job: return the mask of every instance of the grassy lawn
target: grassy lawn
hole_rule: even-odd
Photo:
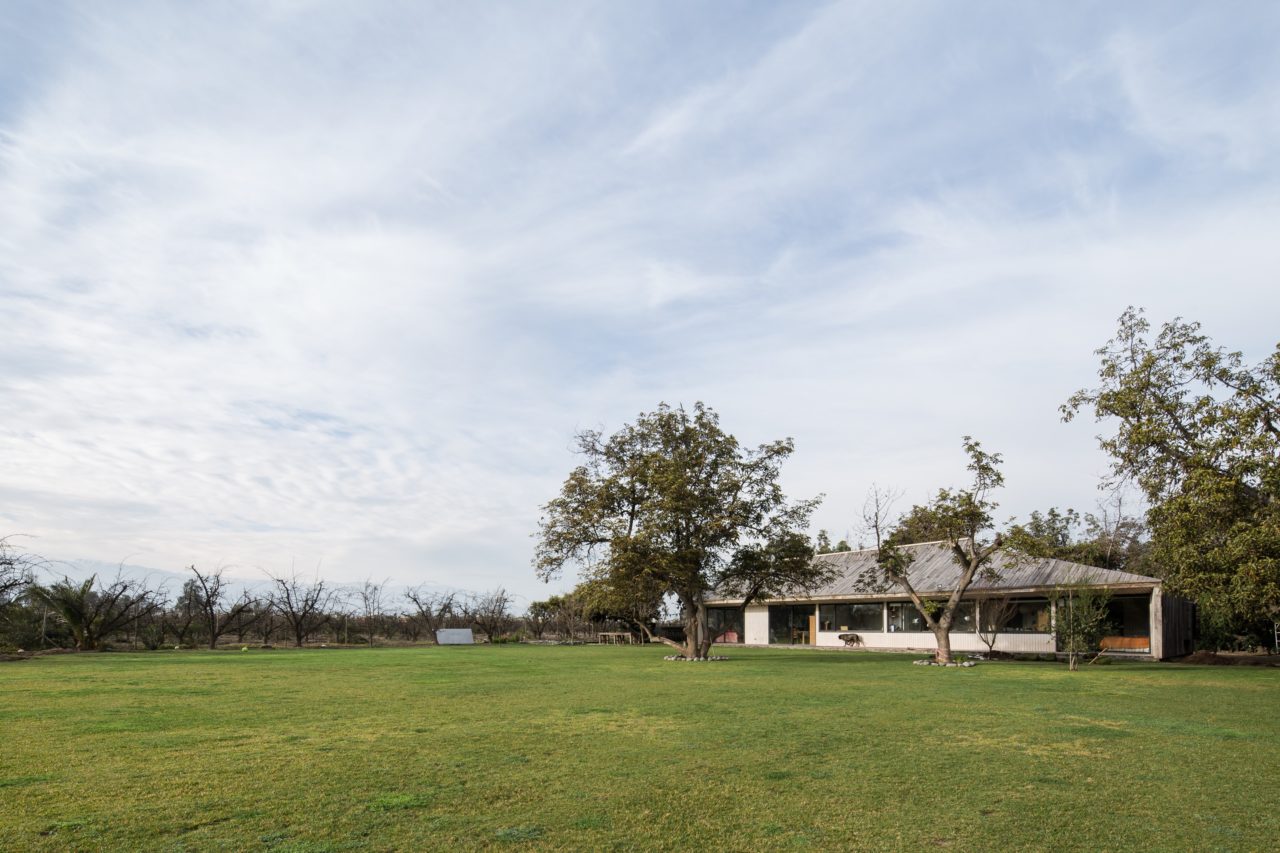
[[[66,655],[0,665],[0,849],[367,850],[469,848],[712,849],[1272,849],[1280,830],[1280,670],[1121,663],[1070,674],[1060,665],[1001,663],[954,671],[912,666],[905,656],[733,648],[729,663],[664,663],[661,648],[494,646],[438,649],[332,650]]]

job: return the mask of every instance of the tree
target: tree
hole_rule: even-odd
[[[193,564],[187,568],[194,574],[194,583],[198,589],[197,604],[205,626],[209,649],[216,649],[218,640],[234,627],[242,631],[245,617],[253,613],[257,600],[249,597],[247,592],[228,608],[223,604],[229,591],[221,567],[207,574],[200,571]]]
[[[987,648],[989,658],[995,654],[994,648],[1000,633],[1009,622],[1017,611],[1017,603],[1007,595],[982,599],[980,603],[980,620],[978,628],[978,635],[980,640]]]
[[[778,482],[781,464],[794,450],[789,438],[749,449],[721,429],[717,413],[698,402],[692,410],[663,404],[612,435],[590,430],[576,435],[577,450],[585,461],[571,472],[557,497],[544,506],[534,564],[539,577],[549,582],[568,566],[578,567],[585,581],[598,581],[620,590],[656,589],[678,601],[686,637],[683,644],[661,638],[690,658],[705,659],[713,642],[704,601],[713,590],[751,602],[789,590],[808,589],[828,578],[832,568],[812,559],[813,550],[804,531],[818,500],[788,502]]]
[[[510,595],[502,588],[493,591],[469,596],[466,600],[464,608],[467,617],[491,642],[502,634],[510,623]]]
[[[590,609],[581,596],[572,593],[552,596],[544,602],[551,612],[550,624],[553,630],[566,640],[572,643],[590,622]]]
[[[115,580],[105,586],[98,585],[96,574],[79,584],[65,577],[46,586],[36,584],[31,587],[31,593],[36,600],[46,605],[65,622],[77,650],[96,650],[104,640],[114,634],[127,629],[137,621],[159,610],[163,605],[163,600],[156,591],[148,589],[143,583],[118,576]]]
[[[823,529],[818,531],[814,545],[814,550],[816,554],[836,553],[843,552],[849,552],[851,549],[846,539],[842,539],[833,545],[827,530]]]
[[[433,643],[438,643],[437,631],[443,627],[446,620],[454,614],[456,607],[456,593],[431,591],[422,586],[406,590],[405,598],[415,609],[417,618],[430,635]]]
[[[1060,586],[1055,593],[1057,600],[1055,611],[1054,630],[1058,649],[1067,653],[1070,672],[1078,670],[1080,658],[1088,654],[1096,654],[1099,650],[1100,642],[1107,625],[1109,595],[1106,591],[1080,584]]]
[[[639,574],[599,577],[577,584],[571,595],[574,602],[583,605],[585,619],[593,623],[604,622],[619,622],[638,631],[650,642],[659,641],[657,630],[661,617],[665,593],[660,583],[650,576]]]
[[[385,615],[383,602],[386,580],[381,584],[376,584],[367,578],[357,593],[359,600],[369,647],[373,647],[375,635],[381,621]]]
[[[1086,513],[1083,518],[1073,508],[1061,511],[1052,506],[1045,514],[1034,510],[1025,524],[1014,525],[1008,532],[1009,541],[1017,543],[1020,550],[1039,556],[1057,558],[1095,567],[1141,573],[1149,544],[1144,537],[1145,527],[1140,520],[1124,513],[1122,496],[1118,494],[1108,502],[1100,504],[1098,514]]]
[[[526,611],[524,620],[533,639],[541,640],[552,623],[555,613],[555,608],[550,600],[531,602]]]
[[[864,511],[864,519],[874,536],[877,547],[877,564],[886,581],[896,584],[904,590],[934,636],[936,645],[935,661],[949,664],[952,660],[949,634],[963,595],[977,576],[992,580],[1000,577],[992,561],[1004,544],[1004,534],[994,531],[992,514],[998,505],[990,499],[992,492],[1003,485],[1003,476],[1000,472],[1001,456],[983,451],[979,442],[965,435],[962,445],[970,460],[967,469],[973,473],[973,486],[958,490],[942,489],[926,507],[916,506],[902,518],[896,528],[886,531],[883,527],[895,495],[873,486]],[[925,601],[911,584],[908,572],[914,557],[904,548],[922,527],[940,534],[961,572],[945,602]]]
[[[0,537],[0,609],[12,604],[34,581],[34,568],[38,562],[37,559],[21,551],[10,542],[10,537]]]
[[[1258,365],[1246,365],[1241,354],[1214,346],[1198,325],[1175,318],[1151,338],[1151,327],[1141,310],[1130,308],[1120,316],[1117,334],[1096,353],[1101,358],[1098,387],[1078,391],[1061,408],[1066,422],[1087,410],[1115,426],[1114,434],[1099,437],[1100,446],[1112,457],[1112,482],[1136,482],[1147,501],[1152,564],[1161,567],[1168,590],[1196,599],[1207,617],[1245,623],[1261,615],[1280,616],[1280,346]]]
[[[296,574],[276,576],[268,574],[272,585],[270,600],[273,608],[280,614],[293,636],[296,647],[302,647],[310,636],[316,632],[328,619],[327,611],[333,598],[333,593],[321,578],[309,583],[305,582]]]
[[[186,580],[183,585],[182,590],[163,623],[162,630],[172,633],[177,644],[186,646],[189,642],[193,624],[204,608],[204,604],[199,586],[194,580]]]
[[[897,542],[902,545],[944,541],[948,539],[948,531],[939,524],[938,517],[929,506],[915,505],[894,524],[894,530]]]

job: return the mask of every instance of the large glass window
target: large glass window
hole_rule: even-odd
[[[708,607],[707,612],[709,630],[717,643],[743,643],[743,612],[740,608],[720,607]]]
[[[863,603],[859,604],[824,604],[819,606],[819,629],[823,631],[845,632],[850,631],[863,631],[878,632],[883,631],[883,605],[879,603]]]
[[[1150,632],[1150,598],[1146,596],[1118,596],[1110,600],[1107,605],[1108,617],[1108,634],[1126,637],[1148,637]]]
[[[959,632],[976,633],[976,616],[975,603],[971,601],[960,601],[952,621],[951,632]]]
[[[1001,633],[1052,633],[1050,607],[1047,599],[1016,599],[1012,605],[1012,615],[1008,622],[1001,629]]]
[[[889,630],[893,632],[927,632],[927,627],[920,613],[911,602],[898,602],[888,604],[889,610],[888,614]]]
[[[794,606],[790,605],[774,605],[769,607],[769,642],[773,644],[807,644],[811,643],[810,630],[810,620],[816,612],[813,605]]]
[[[928,632],[927,624],[913,603],[909,602],[889,603],[889,630],[896,632]],[[976,613],[973,601],[963,601],[958,604],[953,619],[951,629],[952,633],[963,632],[972,633],[976,631]],[[945,607],[945,602],[936,602],[938,609],[933,615],[935,619],[940,618],[942,608]]]

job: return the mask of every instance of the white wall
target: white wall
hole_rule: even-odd
[[[873,649],[918,649],[924,651],[933,651],[935,647],[933,634],[928,632],[879,632],[857,631],[863,642],[862,648]],[[994,648],[999,651],[1026,653],[1052,653],[1054,649],[1054,640],[1051,634],[999,634]],[[976,633],[952,632],[950,636],[952,651],[973,652],[986,651],[986,645],[981,641]],[[839,634],[848,632],[831,632],[819,631],[817,645],[828,647],[844,647],[844,641],[839,639]],[[764,638],[767,643],[767,630]]]
[[[768,627],[769,621],[767,605],[752,605],[745,608],[744,619],[744,640],[747,645],[768,645]]]

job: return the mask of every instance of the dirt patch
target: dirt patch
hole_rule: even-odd
[[[1280,655],[1200,651],[1179,659],[1175,662],[1186,664],[1228,666],[1267,666],[1280,667]]]

